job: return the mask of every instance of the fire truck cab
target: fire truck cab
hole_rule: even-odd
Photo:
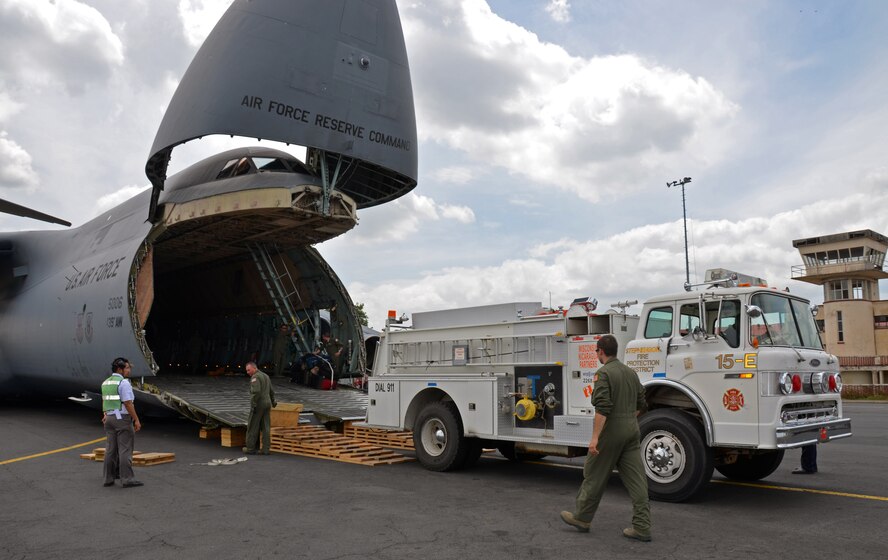
[[[642,458],[648,475],[650,497],[665,501],[685,501],[703,488],[715,469],[730,479],[750,481],[765,478],[781,464],[785,449],[851,436],[850,420],[843,417],[838,359],[824,351],[807,300],[763,285],[762,281],[719,269],[709,272],[703,289],[656,297],[645,302],[639,316],[624,313],[630,302],[617,304],[624,312],[597,313],[595,300],[577,299],[566,309],[543,309],[539,303],[525,302],[414,314],[412,327],[403,329],[390,320],[379,344],[369,387],[368,426],[412,430],[418,460],[428,469],[442,471],[466,467],[479,458],[482,448],[495,447],[509,459],[555,455],[571,457],[586,454],[595,412],[591,402],[594,375],[600,365],[595,354],[596,342],[603,334],[614,334],[620,345],[619,359],[637,371],[644,386],[648,409],[639,418]]]

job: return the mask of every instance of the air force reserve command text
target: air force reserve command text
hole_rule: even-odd
[[[252,109],[273,113],[281,117],[290,119],[314,126],[331,130],[356,138],[384,145],[405,151],[411,151],[411,144],[409,140],[374,130],[367,131],[364,126],[359,126],[353,123],[318,113],[312,117],[310,111],[284,103],[273,100],[264,100],[259,96],[244,95],[241,102],[242,106]]]

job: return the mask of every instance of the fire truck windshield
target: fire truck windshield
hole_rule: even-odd
[[[813,316],[807,305],[803,302],[780,295],[769,293],[759,293],[752,296],[751,304],[757,306],[762,310],[762,315],[750,319],[750,334],[753,339],[758,341],[759,346],[786,346],[822,349],[822,345],[817,331]]]

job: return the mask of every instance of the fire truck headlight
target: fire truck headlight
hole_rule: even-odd
[[[782,393],[786,395],[793,393],[793,383],[792,376],[788,372],[784,372],[779,375],[778,382],[779,387]]]
[[[826,372],[815,372],[812,374],[811,383],[813,392],[820,394],[828,392],[830,388],[829,385],[829,377]]]
[[[842,379],[840,373],[836,373],[829,376],[829,389],[837,393],[841,393],[843,385]]]

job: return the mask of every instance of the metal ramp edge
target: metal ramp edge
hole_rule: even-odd
[[[138,402],[162,406],[204,426],[213,427],[246,427],[249,414],[250,401],[248,380],[244,375],[219,377],[197,376],[182,376],[156,377],[138,387],[134,385]],[[320,421],[337,423],[365,419],[368,397],[363,392],[342,387],[333,391],[324,391],[293,384],[286,379],[271,378],[278,403],[303,403],[303,412],[312,412]]]

